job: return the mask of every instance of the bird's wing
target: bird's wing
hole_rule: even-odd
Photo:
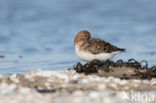
[[[86,49],[90,52],[95,54],[102,53],[110,53],[119,51],[124,52],[125,50],[126,49],[122,49],[112,45],[109,43],[103,40],[95,38],[91,38],[91,39],[87,41],[87,45]]]

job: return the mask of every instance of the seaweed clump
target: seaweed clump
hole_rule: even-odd
[[[73,66],[74,70],[78,73],[85,73],[86,75],[94,73],[98,73],[99,70],[101,70],[105,72],[114,72],[114,68],[123,67],[128,67],[132,69],[133,69],[134,73],[129,75],[125,73],[124,72],[120,78],[123,79],[150,79],[154,77],[156,77],[156,66],[152,66],[150,69],[148,66],[148,62],[145,60],[144,60],[140,62],[134,59],[130,59],[126,62],[125,62],[122,60],[117,60],[116,62],[108,60],[104,62],[98,60],[94,60],[90,62],[83,65],[79,62],[75,65],[77,66]]]

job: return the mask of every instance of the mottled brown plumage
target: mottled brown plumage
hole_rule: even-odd
[[[83,30],[79,32],[75,39],[75,43],[78,43],[80,46],[82,50],[87,51],[88,51],[94,54],[103,53],[110,53],[118,51],[124,52],[125,50],[126,49],[122,49],[112,45],[109,43],[103,40],[96,38],[91,38],[90,33],[88,31],[84,30]]]
[[[89,45],[88,46],[86,49],[89,49],[87,50],[95,54],[103,52],[106,53],[110,53],[118,51],[124,52],[125,50],[126,49],[122,49],[112,45],[110,43],[106,42],[103,40],[95,38],[91,38],[93,39],[90,39],[87,41]]]

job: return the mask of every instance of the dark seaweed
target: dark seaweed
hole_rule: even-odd
[[[114,72],[113,68],[116,67],[120,67],[124,66],[129,67],[133,69],[134,69],[134,70],[136,74],[133,74],[129,76],[127,74],[123,74],[121,78],[120,76],[121,79],[150,79],[154,77],[156,77],[156,66],[152,66],[150,69],[148,66],[148,62],[145,60],[144,60],[140,62],[134,59],[130,59],[126,62],[125,62],[122,60],[117,60],[116,62],[108,60],[104,62],[98,60],[94,60],[90,62],[83,65],[79,62],[78,62],[76,66],[73,66],[73,69],[76,70],[77,73],[84,73],[88,75],[89,74],[94,73],[98,73],[99,70],[102,70],[106,72]],[[137,70],[144,70],[144,72],[141,72]]]

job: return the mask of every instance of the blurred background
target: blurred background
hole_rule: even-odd
[[[122,59],[126,61],[131,58],[135,58],[137,60],[147,60],[150,66],[155,65],[156,63],[156,7],[155,5],[156,1],[152,0],[86,0],[23,0],[1,0],[0,3],[0,57],[0,73],[8,75],[14,73],[21,74],[19,73],[27,72],[33,70],[43,69],[48,70],[59,70],[66,69],[70,67],[80,61],[77,57],[74,50],[73,41],[76,34],[81,30],[89,30],[94,37],[101,38],[117,46],[122,48],[126,48],[127,52],[118,55],[112,60]]]

